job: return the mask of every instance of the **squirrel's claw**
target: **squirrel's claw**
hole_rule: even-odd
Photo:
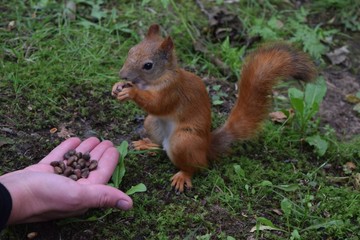
[[[184,189],[185,185],[187,189],[191,189],[192,187],[191,176],[188,174],[182,171],[180,171],[174,175],[171,179],[172,183],[171,182],[171,186],[175,188],[175,191],[181,193],[185,190]]]
[[[160,145],[153,143],[149,138],[145,138],[137,141],[133,141],[132,144],[135,150],[149,150],[160,149]]]

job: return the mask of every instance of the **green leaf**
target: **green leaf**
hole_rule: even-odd
[[[281,209],[284,213],[286,217],[289,217],[291,213],[292,205],[291,201],[289,199],[285,198],[281,201]]]
[[[257,223],[261,223],[259,224],[267,226],[274,228],[275,228],[274,224],[271,222],[272,221],[268,219],[263,217],[259,217],[257,218],[256,219]]]
[[[323,222],[325,223],[315,224],[310,226],[306,228],[301,230],[301,232],[304,232],[310,230],[322,228],[327,228],[333,226],[337,226],[335,227],[340,228],[343,224],[344,226],[344,222],[341,220],[331,220],[333,221]]]
[[[307,142],[312,146],[314,146],[316,151],[319,155],[319,156],[323,156],[325,153],[328,147],[328,142],[323,139],[318,135],[313,135],[315,136],[312,136],[305,138],[306,143]]]
[[[105,10],[101,10],[100,4],[96,4],[92,6],[92,9],[91,16],[97,19],[105,18],[106,16],[107,15]]]
[[[299,230],[294,229],[296,230],[293,230],[292,234],[291,232],[291,238],[289,239],[293,240],[297,239],[301,239],[301,237],[298,231]]]
[[[234,170],[237,175],[242,178],[245,178],[245,172],[241,167],[239,164],[236,164],[232,167],[234,167]]]
[[[211,103],[213,103],[213,105],[220,105],[225,101],[219,100],[215,100]]]
[[[299,189],[299,188],[298,184],[292,184],[288,185],[277,185],[273,186],[284,191],[289,192],[293,192]]]
[[[304,93],[301,91],[295,88],[291,88],[288,90],[288,94],[290,99],[291,104],[295,111],[302,115],[304,114],[304,109],[305,107],[303,99],[304,97]]]
[[[126,193],[127,195],[131,195],[138,192],[145,192],[147,190],[146,186],[142,183],[139,184],[135,186],[132,186]]]
[[[126,154],[127,156],[128,150],[128,143],[127,141],[123,141],[120,145],[121,146],[117,147],[118,150],[122,158],[125,158]]]
[[[119,159],[119,161],[112,176],[112,180],[116,188],[120,188],[119,187],[122,181],[123,176],[124,176],[126,171],[124,161],[126,154],[127,156],[128,150],[128,143],[127,141],[123,141],[120,145],[121,146],[117,147],[118,150],[120,154]]]
[[[360,113],[360,103],[356,104],[353,108],[353,110],[359,113]]]
[[[304,98],[306,106],[314,106],[314,104],[320,105],[326,93],[327,88],[326,87],[326,83],[323,77],[319,77],[316,83],[315,84],[309,83],[306,85],[305,92],[305,98]]]
[[[213,88],[212,89],[215,91],[219,91],[221,89],[221,85],[215,85],[211,87]]]
[[[268,181],[269,180],[265,180],[261,182],[258,186],[262,187],[273,186],[272,182]]]

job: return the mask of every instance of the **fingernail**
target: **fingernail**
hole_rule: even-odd
[[[131,208],[132,207],[131,203],[125,200],[124,200],[120,199],[122,200],[117,201],[116,206],[116,208],[123,209],[123,210],[127,210]]]

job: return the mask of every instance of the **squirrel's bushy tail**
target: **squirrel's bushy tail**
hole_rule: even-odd
[[[259,129],[263,120],[267,118],[271,102],[271,98],[272,88],[278,80],[286,78],[293,78],[305,81],[311,81],[315,76],[315,67],[307,55],[299,51],[284,43],[277,43],[262,47],[248,56],[243,67],[240,81],[238,83],[239,88],[237,101],[228,118],[225,124],[211,133],[211,143],[209,157],[214,158],[227,151],[231,143],[237,140],[245,140],[254,136]]]

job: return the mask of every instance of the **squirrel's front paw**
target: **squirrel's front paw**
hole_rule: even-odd
[[[111,93],[113,97],[118,97],[116,96],[126,88],[130,88],[134,86],[131,83],[127,82],[118,82],[114,84],[112,88],[112,92]]]
[[[115,84],[114,85],[112,88],[112,96],[117,98],[120,101],[122,101],[133,98],[135,91],[132,84],[127,82],[119,82]]]
[[[132,87],[126,87],[128,88],[123,88],[122,91],[117,94],[117,97],[116,95],[117,100],[121,101],[125,101],[130,99],[134,99],[136,93],[136,89]]]

